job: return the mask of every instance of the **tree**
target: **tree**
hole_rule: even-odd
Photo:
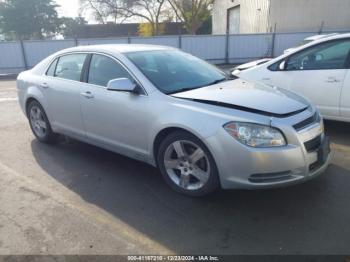
[[[2,32],[8,35],[13,35],[17,39],[43,39],[47,35],[55,33],[59,30],[60,22],[55,8],[58,7],[52,0],[5,0],[0,3],[0,23]]]
[[[161,32],[161,20],[164,19],[163,14],[167,0],[123,0],[123,6],[119,6],[119,14],[123,17],[127,18],[134,17],[138,17],[142,19],[147,21],[150,25],[152,29],[153,35],[159,35]]]
[[[177,16],[184,25],[188,32],[192,34],[196,34],[198,30],[204,22],[210,17],[211,13],[211,8],[212,10],[214,0],[168,0],[173,9]]]
[[[60,18],[61,22],[61,26],[60,30],[62,34],[65,38],[74,38],[77,36],[77,32],[80,26],[87,24],[87,21],[82,17],[81,16],[74,18],[68,17],[64,17]]]
[[[118,17],[119,6],[124,4],[127,0],[80,0],[81,5],[82,9],[87,9],[91,11],[96,21],[100,23],[105,24],[110,20],[116,22],[116,21]]]
[[[138,28],[138,32],[140,36],[147,37],[153,36],[157,34],[153,31],[153,28],[151,24],[149,23],[140,23]],[[158,34],[164,34],[165,30],[165,23],[163,23],[158,26]]]
[[[111,20],[115,22],[119,19],[123,21],[132,17],[137,17],[150,25],[152,34],[155,35],[160,34],[163,20],[169,20],[169,13],[166,5],[168,0],[81,0],[82,6],[83,8],[91,10],[96,20],[101,23],[105,23]]]

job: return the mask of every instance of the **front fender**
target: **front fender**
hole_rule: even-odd
[[[150,163],[155,164],[154,154],[153,156],[154,151],[155,141],[158,135],[163,131],[170,128],[174,128],[184,130],[192,134],[197,137],[209,148],[209,146],[206,142],[206,138],[210,137],[216,134],[226,121],[225,118],[218,117],[215,113],[209,114],[206,111],[196,107],[184,105],[174,105],[174,104],[166,109],[163,106],[162,110],[158,110],[158,112],[163,112],[160,114],[158,113],[157,117],[154,121],[153,129],[150,133],[149,142],[148,149],[149,147],[149,155],[151,159]]]

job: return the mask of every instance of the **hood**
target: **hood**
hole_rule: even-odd
[[[215,85],[175,94],[171,95],[174,97],[190,100],[198,102],[240,110],[275,117],[287,117],[296,114],[305,110],[309,107],[309,103],[301,97],[289,91],[256,83],[245,81],[241,79],[235,79],[237,80],[228,81]]]
[[[234,68],[235,69],[241,70],[245,70],[251,68],[265,63],[270,61],[271,60],[273,59],[269,58],[263,58],[265,59],[261,59],[257,60],[247,63],[240,65]]]

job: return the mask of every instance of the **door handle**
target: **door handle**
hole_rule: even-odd
[[[337,83],[342,82],[340,80],[334,77],[330,77],[325,81],[328,83]]]
[[[49,86],[47,83],[43,83],[42,82],[41,87],[46,89],[50,87]]]
[[[88,99],[94,98],[93,94],[89,91],[81,93],[81,95]]]

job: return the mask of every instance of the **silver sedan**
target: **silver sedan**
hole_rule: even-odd
[[[38,140],[45,143],[55,143],[59,134],[67,136],[113,151],[158,167],[166,182],[176,191],[193,196],[206,195],[221,187],[225,189],[234,188],[251,189],[276,187],[299,183],[315,177],[326,169],[330,159],[329,140],[324,134],[323,121],[316,109],[303,98],[285,90],[236,79],[231,79],[224,73],[198,58],[170,47],[139,45],[102,45],[98,46],[77,47],[61,51],[45,59],[32,69],[20,74],[17,82],[19,99],[22,110],[28,118],[31,129]]]

